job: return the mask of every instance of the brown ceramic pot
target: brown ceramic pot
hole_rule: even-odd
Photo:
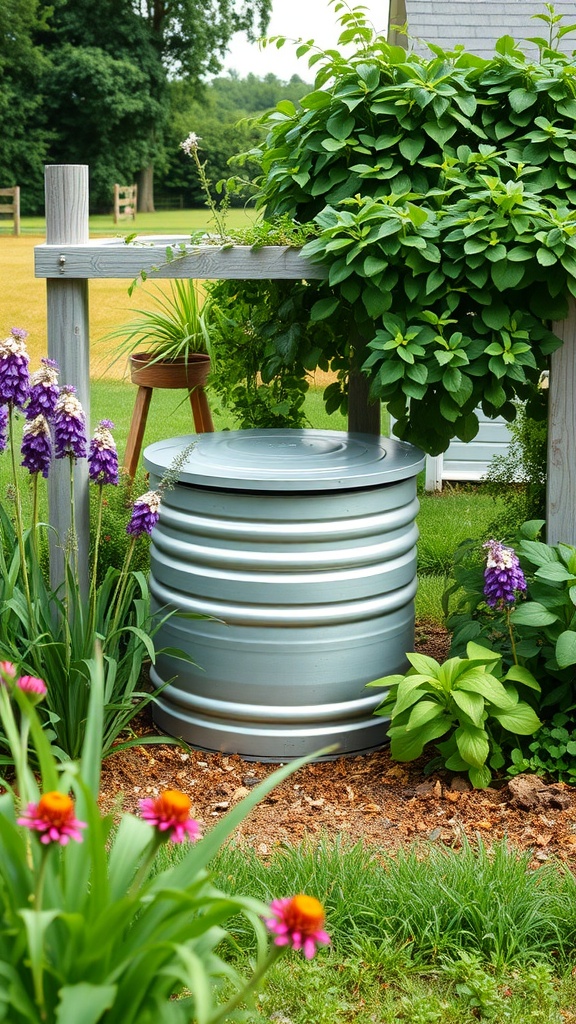
[[[172,360],[158,360],[153,353],[143,352],[136,352],[129,357],[131,378],[132,382],[140,386],[154,388],[186,389],[191,390],[205,385],[210,369],[210,356],[203,353],[192,353],[186,358],[182,357]]]

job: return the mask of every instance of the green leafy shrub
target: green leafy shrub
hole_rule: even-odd
[[[568,710],[575,704],[574,669],[576,661],[576,548],[568,544],[548,545],[537,539],[544,523],[537,520],[523,524],[515,546],[527,583],[526,597],[509,614],[487,607],[484,595],[483,563],[477,545],[468,541],[456,551],[452,585],[446,590],[443,600],[446,613],[450,600],[455,610],[447,616],[447,624],[453,635],[451,654],[459,655],[470,640],[487,643],[501,654],[505,665],[512,665],[515,659],[529,670],[542,687],[538,711],[548,716]]]
[[[268,220],[280,215],[315,223],[319,233],[301,252],[328,271],[325,283],[295,285],[293,293],[313,286],[316,299],[310,310],[311,325],[325,326],[318,342],[323,360],[339,360],[347,369],[325,394],[330,403],[347,405],[347,372],[364,372],[370,378],[371,395],[388,403],[397,434],[434,454],[444,451],[453,436],[470,441],[479,429],[475,409],[481,405],[485,415],[514,419],[516,398],[527,401],[559,340],[547,325],[566,316],[568,296],[576,294],[576,132],[573,127],[576,108],[570,58],[542,42],[539,62],[531,62],[507,35],[497,42],[494,58],[484,59],[461,50],[446,52],[435,46],[428,58],[392,45],[375,33],[362,7],[351,8],[331,0],[343,31],[339,43],[356,45],[351,57],[335,49],[322,51],[311,41],[300,45],[299,54],[309,53],[316,72],[314,87],[297,105],[285,100],[261,120],[268,134],[258,153],[262,166],[258,201]]]
[[[541,724],[529,704],[519,699],[518,686],[539,692],[539,685],[527,670],[520,666],[512,666],[506,673],[502,669],[500,656],[474,643],[468,643],[465,658],[452,658],[441,665],[430,657],[415,653],[407,655],[411,667],[405,675],[390,675],[367,685],[388,687],[388,693],[374,713],[391,718],[388,732],[391,756],[397,761],[411,761],[419,757],[427,745],[448,734],[447,740],[436,744],[443,765],[454,772],[466,771],[475,788],[485,788],[491,781],[491,768],[498,769],[504,765],[500,738],[503,730],[519,735],[533,735]]]

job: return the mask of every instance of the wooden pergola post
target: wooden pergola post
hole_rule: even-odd
[[[563,345],[552,354],[549,382],[546,527],[548,544],[567,543],[576,546],[576,305],[576,301],[571,297],[568,318],[553,325],[554,332],[563,339]]]
[[[74,385],[89,424],[90,400],[88,302],[88,281],[66,275],[66,255],[64,251],[57,256],[61,275],[47,280],[47,330],[48,356],[57,362],[60,369],[60,384]],[[88,167],[84,165],[51,165],[45,169],[46,245],[58,246],[89,243],[88,216]],[[70,541],[70,474],[69,459],[53,462],[48,484],[49,518],[55,533],[50,532],[52,586],[58,586],[64,579],[64,549]],[[80,583],[83,593],[88,594],[89,511],[88,468],[85,460],[79,460],[74,469],[75,514]]]

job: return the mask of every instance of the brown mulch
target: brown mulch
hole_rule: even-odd
[[[373,753],[306,765],[273,791],[243,822],[235,836],[266,856],[280,844],[342,834],[355,841],[377,844],[389,851],[423,840],[458,848],[465,837],[474,842],[479,835],[487,846],[504,838],[519,848],[531,850],[534,868],[554,855],[576,870],[576,787],[537,783],[535,799],[531,789],[528,804],[515,783],[500,782],[483,791],[472,790],[466,778],[444,771],[424,773],[429,756],[407,765],[393,762],[386,748]],[[104,761],[102,777],[102,806],[107,810],[121,805],[124,810],[137,810],[139,800],[168,788],[179,788],[192,798],[194,815],[206,831],[256,784],[274,770],[274,765],[246,761],[235,755],[223,755],[162,744],[157,746],[140,746],[116,753]],[[433,625],[419,624],[415,648],[440,660],[446,656],[450,639],[445,630]],[[148,714],[138,722],[143,734],[156,731]],[[537,780],[528,779],[528,789]]]

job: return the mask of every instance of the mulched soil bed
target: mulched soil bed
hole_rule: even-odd
[[[486,845],[505,839],[520,848],[530,850],[534,868],[554,855],[576,869],[576,788],[561,784],[546,785],[539,779],[524,776],[482,791],[472,790],[466,778],[441,771],[425,776],[424,769],[430,757],[406,765],[393,762],[386,748],[373,753],[307,765],[274,790],[249,816],[237,831],[236,840],[248,843],[264,856],[280,844],[343,834],[351,840],[377,844],[390,852],[422,840],[454,847],[460,846],[466,836],[472,843],[480,836]],[[243,761],[239,756],[210,753],[163,744],[156,746],[139,746],[111,755],[103,764],[101,802],[104,809],[136,810],[140,799],[174,787],[187,793],[193,801],[194,814],[205,832],[258,782],[274,770],[274,765]],[[449,634],[437,626],[420,623],[415,648],[442,661],[449,647]],[[144,713],[136,726],[143,735],[156,732],[150,715]]]

